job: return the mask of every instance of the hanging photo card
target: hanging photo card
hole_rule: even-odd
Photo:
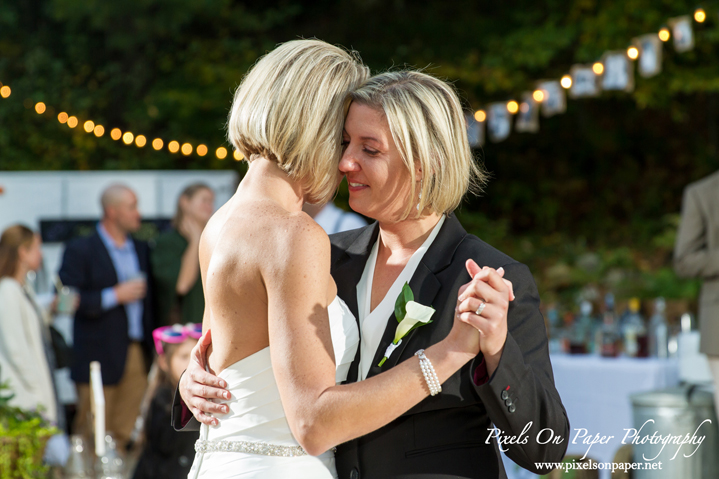
[[[647,34],[633,39],[632,43],[639,51],[638,66],[638,70],[641,76],[646,78],[654,76],[661,72],[662,66],[662,43],[657,34]]]
[[[634,87],[634,74],[633,63],[627,56],[626,51],[616,51],[606,52],[602,58],[602,62],[604,66],[604,71],[601,81],[602,89],[606,91],[620,91],[631,92]]]
[[[468,140],[470,147],[477,148],[483,146],[484,142],[484,127],[485,121],[481,122],[477,121],[474,116],[471,112],[465,113],[465,118],[467,126],[467,132]]]
[[[574,65],[569,72],[572,79],[572,83],[569,92],[569,96],[574,99],[578,98],[595,97],[599,95],[600,93],[597,76],[594,72],[591,65]]]
[[[511,115],[507,109],[507,105],[506,102],[499,102],[488,105],[487,112],[488,116],[487,121],[488,137],[494,142],[500,142],[506,139],[509,135],[511,131]]]
[[[524,92],[521,96],[521,102],[519,106],[519,110],[515,126],[517,132],[537,133],[539,129],[539,105],[535,100],[532,92]]]
[[[672,31],[672,35],[674,40],[674,47],[677,52],[685,52],[693,49],[694,45],[694,38],[692,26],[692,20],[690,16],[686,15],[687,16],[676,17],[668,20],[668,23]]]
[[[542,81],[537,84],[537,89],[543,91],[542,108],[542,115],[545,117],[549,117],[566,111],[566,94],[559,81],[551,80],[553,81]]]

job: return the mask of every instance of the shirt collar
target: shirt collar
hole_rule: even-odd
[[[125,251],[133,251],[134,249],[133,244],[131,238],[128,237],[122,247],[117,246],[114,240],[107,231],[104,226],[100,221],[97,226],[97,230],[100,237],[103,242],[108,250]]]

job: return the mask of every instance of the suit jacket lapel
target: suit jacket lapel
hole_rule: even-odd
[[[434,305],[433,301],[441,289],[441,284],[435,275],[450,264],[456,249],[467,233],[454,215],[450,214],[445,220],[437,236],[424,255],[409,283],[415,297],[415,301],[426,306],[432,306],[439,312],[443,305]],[[394,314],[388,319],[386,327],[367,376],[368,378],[396,365],[404,356],[403,352],[412,338],[424,328],[431,328],[432,324],[423,326],[411,332],[401,343],[381,368],[377,366],[384,355],[386,349],[392,341],[398,324]]]
[[[92,240],[95,244],[95,248],[101,252],[98,258],[97,257],[98,261],[104,261],[105,263],[104,269],[110,272],[113,276],[113,285],[119,283],[118,275],[111,257],[109,252],[98,232],[95,232],[93,236],[92,235]]]

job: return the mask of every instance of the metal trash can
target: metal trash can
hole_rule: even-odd
[[[639,464],[661,462],[661,469],[633,469],[633,479],[719,479],[719,435],[717,425],[717,416],[714,410],[713,394],[705,390],[700,390],[695,386],[685,386],[665,390],[635,394],[630,397],[633,405],[634,429],[639,432],[634,436],[627,437],[625,443],[632,443],[634,462]],[[699,446],[696,440],[703,436],[703,440]],[[685,444],[676,444],[682,440]],[[686,442],[688,438],[693,442]]]

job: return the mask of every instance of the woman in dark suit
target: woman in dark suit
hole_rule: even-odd
[[[452,213],[468,189],[477,189],[485,177],[472,160],[460,104],[452,87],[435,78],[418,72],[393,72],[377,75],[355,93],[346,119],[343,142],[345,148],[339,169],[348,179],[351,209],[377,221],[363,229],[332,235],[332,271],[339,293],[358,319],[362,341],[347,381],[363,380],[387,370],[447,336],[454,321],[457,295],[463,301],[461,318],[480,330],[480,354],[442,384],[442,393],[427,398],[385,427],[337,447],[336,462],[340,478],[444,477],[483,478],[505,477],[496,439],[511,459],[531,471],[546,473],[537,462],[560,462],[567,447],[569,426],[566,414],[554,385],[543,318],[539,310],[539,296],[529,269],[467,232]],[[214,420],[203,412],[222,412],[221,407],[200,397],[221,398],[220,380],[203,371],[205,341],[201,341],[191,365],[180,384],[180,392],[199,420],[209,424]],[[412,331],[382,363],[395,332],[394,299],[406,276],[417,302],[436,308],[432,324]],[[471,279],[466,268],[471,259],[483,268],[467,291],[459,289]],[[508,304],[504,293],[501,275],[513,285],[515,299]],[[181,425],[180,414],[176,414],[176,427]]]

